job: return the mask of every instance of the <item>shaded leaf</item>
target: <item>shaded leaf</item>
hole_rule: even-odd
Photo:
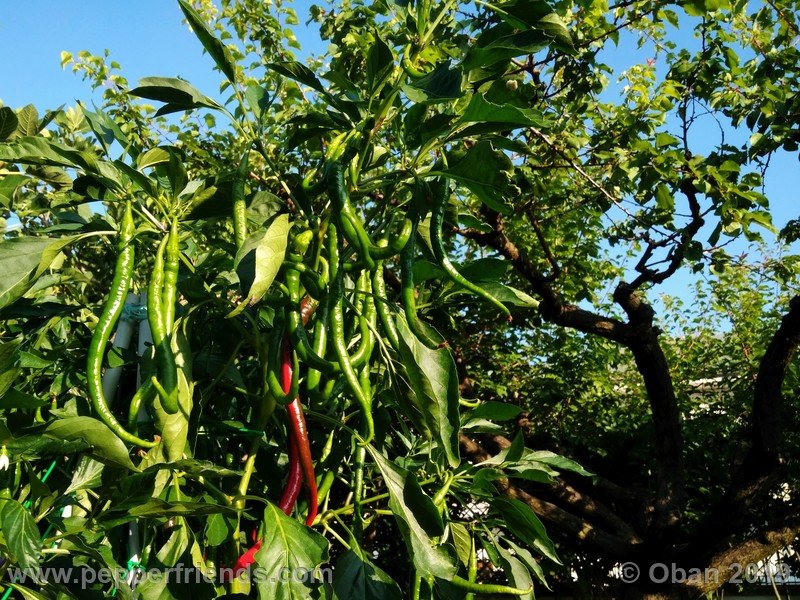
[[[540,127],[546,124],[546,120],[540,112],[532,109],[524,109],[508,104],[499,105],[488,101],[485,95],[476,93],[472,95],[470,102],[459,120],[462,123],[477,122],[481,123],[486,122],[501,123],[523,127],[533,126]]]
[[[0,308],[7,306],[22,296],[44,272],[52,263],[64,247],[84,237],[81,235],[57,238],[22,236],[0,242]]]
[[[400,600],[402,596],[399,586],[391,577],[373,563],[360,551],[348,550],[339,558],[334,571],[333,588],[336,600]]]
[[[317,568],[328,559],[328,543],[325,537],[286,515],[275,505],[269,503],[265,509],[263,523],[265,534],[262,547],[255,555],[255,561],[263,571],[257,581],[258,597],[264,600],[298,600],[313,597],[322,585],[311,576]],[[294,573],[299,575],[286,578],[285,573]]]
[[[408,98],[417,103],[432,104],[456,99],[462,96],[461,85],[462,75],[459,68],[451,68],[449,60],[441,63],[432,71],[412,84],[403,88]]]
[[[510,159],[503,153],[495,150],[488,141],[480,141],[469,149],[463,156],[453,156],[449,163],[449,168],[442,172],[431,172],[430,175],[442,175],[454,180],[468,188],[483,202],[489,207],[502,213],[510,212],[510,207],[507,200],[517,194],[511,185],[511,176],[513,172],[513,165]]]
[[[57,439],[69,441],[82,441],[88,443],[92,448],[91,453],[93,457],[102,462],[117,465],[130,470],[136,470],[129,457],[127,449],[124,444],[103,422],[90,417],[79,416],[59,419],[50,424],[45,431],[45,435]]]
[[[492,501],[492,506],[505,520],[506,529],[528,545],[535,548],[548,558],[561,565],[561,563],[556,553],[554,545],[548,536],[544,527],[540,520],[530,507],[521,501],[515,499],[497,498]]]
[[[387,75],[391,73],[394,65],[394,56],[391,49],[387,45],[380,37],[376,36],[374,41],[368,52],[366,64],[367,70],[367,85],[370,90],[375,91],[383,82]]]
[[[12,499],[0,498],[0,527],[10,559],[13,564],[22,568],[38,568],[41,547],[40,534],[32,515],[23,505]]]
[[[415,403],[424,416],[428,428],[432,434],[450,467],[455,468],[460,464],[458,444],[458,433],[460,426],[458,376],[455,363],[448,348],[433,350],[425,346],[410,330],[404,318],[399,314],[396,321],[400,339],[399,351],[414,397]]]
[[[265,232],[259,232],[248,238],[237,253],[234,266],[237,271],[246,273],[244,277],[240,273],[240,279],[248,279],[247,274],[253,273],[252,281],[246,299],[228,315],[229,318],[237,315],[249,306],[253,306],[267,293],[285,258],[288,236],[291,225],[287,214],[283,214],[276,217]]]
[[[159,77],[149,77],[139,80],[139,86],[130,91],[131,95],[158,101],[165,103],[169,109],[165,110],[166,106],[161,108],[157,114],[164,114],[201,107],[216,109],[222,108],[218,103],[204,95],[190,84],[182,79]]]
[[[455,558],[452,546],[436,544],[431,538],[440,534],[438,528],[430,526],[438,519],[441,523],[441,515],[431,499],[424,494],[415,475],[403,469],[387,459],[371,446],[367,446],[369,451],[382,474],[389,496],[389,507],[393,514],[403,537],[415,568],[423,574],[428,574],[445,579],[451,579],[456,572]]]
[[[19,122],[16,113],[11,107],[4,106],[0,108],[0,141],[8,139],[10,135],[16,131]]]
[[[269,63],[265,66],[270,69],[293,80],[308,86],[317,91],[327,95],[327,91],[313,71],[301,63],[296,61],[289,61],[278,63]]]

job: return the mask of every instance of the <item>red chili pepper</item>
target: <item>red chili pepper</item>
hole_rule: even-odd
[[[299,495],[302,484],[302,471],[299,459],[297,447],[293,435],[289,435],[289,473],[284,491],[279,503],[279,508],[288,515],[291,514],[293,508]],[[297,399],[292,402],[298,402]]]
[[[232,572],[223,571],[222,581],[226,583],[231,581],[237,577],[241,572],[246,570],[251,565],[255,562],[255,556],[262,545],[262,543],[259,539],[254,545],[238,558],[233,567]]]
[[[300,465],[305,481],[307,492],[308,514],[306,520],[306,525],[312,525],[317,515],[318,507],[318,494],[314,469],[308,437],[308,432],[300,401],[297,397],[287,407],[291,429],[291,438],[298,456]],[[292,351],[288,336],[283,339],[281,376],[284,391],[288,392],[291,386],[292,374]]]

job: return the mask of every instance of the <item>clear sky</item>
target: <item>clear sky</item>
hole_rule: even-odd
[[[202,51],[201,45],[183,22],[177,3],[171,0],[82,0],[74,3],[52,0],[5,0],[5,10],[0,12],[0,98],[4,104],[16,108],[32,102],[40,112],[63,104],[74,105],[77,100],[92,101],[90,85],[73,72],[60,68],[60,52],[65,50],[75,53],[83,48],[98,55],[108,48],[132,86],[144,76],[180,76],[210,96],[217,97],[221,75],[212,70],[213,62]],[[797,154],[789,155],[775,155],[770,166],[765,190],[771,205],[775,225],[780,228],[790,219],[800,216],[797,199],[800,183]],[[305,53],[321,53],[325,48],[314,25],[306,26],[311,0],[301,0],[293,3],[301,23],[294,28]],[[619,48],[610,47],[603,59],[620,71],[647,59],[648,48],[637,49],[635,45],[623,42]],[[698,129],[698,136],[702,138],[707,134],[710,148],[719,141],[719,132],[710,121],[706,130]],[[687,36],[681,43],[692,44],[689,33],[678,32],[679,36]]]

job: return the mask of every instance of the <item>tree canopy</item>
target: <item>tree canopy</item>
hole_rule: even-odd
[[[584,597],[696,597],[792,544],[798,536],[798,380],[795,352],[800,336],[797,257],[792,254],[800,220],[775,229],[764,182],[776,157],[796,157],[800,140],[798,4],[786,0],[751,3],[720,0],[588,2],[343,1],[309,9],[329,52],[301,60],[292,5],[248,0],[178,0],[188,24],[220,74],[218,93],[158,73],[133,85],[108,53],[63,52],[61,62],[103,93],[102,107],[0,107],[0,209],[6,226],[0,246],[0,528],[5,574],[15,567],[164,568],[190,563],[199,569],[252,564],[270,575],[332,566],[333,579],[199,580],[196,585],[92,580],[91,593],[147,598],[218,597],[461,598],[504,593],[530,598],[549,589]],[[75,583],[10,583],[25,598],[88,597]],[[719,574],[651,582],[646,575],[655,563]],[[644,58],[621,73],[610,58],[615,50]],[[620,564],[641,575],[632,582]],[[308,494],[294,506],[303,481]]]

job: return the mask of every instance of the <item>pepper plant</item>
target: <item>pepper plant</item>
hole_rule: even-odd
[[[0,205],[20,223],[0,241],[0,374],[3,584],[22,597],[472,598],[482,595],[527,597],[593,560],[606,572],[621,561],[673,560],[715,565],[713,551],[683,552],[696,537],[719,544],[742,538],[749,519],[763,515],[745,503],[768,497],[781,478],[777,429],[762,414],[775,406],[798,335],[795,300],[781,326],[775,324],[779,301],[765,322],[776,331],[757,376],[752,447],[740,474],[697,493],[703,502],[718,501],[737,531],[702,524],[703,510],[685,506],[681,411],[693,412],[692,388],[677,396],[667,363],[691,355],[677,336],[662,344],[646,293],[690,263],[696,272],[736,272],[723,245],[771,227],[758,171],[778,148],[795,151],[796,124],[779,112],[754,117],[755,75],[766,63],[778,71],[770,81],[792,80],[792,19],[774,5],[751,18],[780,32],[775,55],[740,65],[725,48],[753,45],[747,5],[625,2],[616,6],[539,0],[350,3],[310,9],[331,49],[324,58],[297,61],[293,9],[252,0],[178,1],[184,17],[221,76],[220,98],[180,78],[153,76],[131,85],[105,57],[65,53],[61,60],[105,92],[101,108],[77,107],[40,114],[32,107],[0,109]],[[651,43],[671,71],[656,85],[656,61],[629,70],[618,105],[598,97],[609,85],[598,50],[619,40],[620,31]],[[689,132],[701,104],[719,104],[732,125],[759,129],[745,149],[723,143],[707,157],[691,152]],[[168,577],[13,580],[19,567],[164,573],[177,566],[195,570],[177,581]],[[667,28],[689,20],[708,44],[697,57],[667,39]],[[741,93],[716,85],[723,56]],[[790,527],[760,549],[762,558],[797,535]],[[780,292],[795,281],[791,258],[780,261]],[[624,476],[595,456],[606,453],[624,465]],[[603,410],[608,397],[621,398],[623,410]],[[753,394],[752,381],[736,392],[737,403]],[[784,88],[775,88],[773,102],[791,104]],[[563,396],[578,390],[578,416]],[[579,489],[610,495],[598,504]],[[612,304],[601,291],[616,280]],[[782,527],[785,513],[769,515]]]

